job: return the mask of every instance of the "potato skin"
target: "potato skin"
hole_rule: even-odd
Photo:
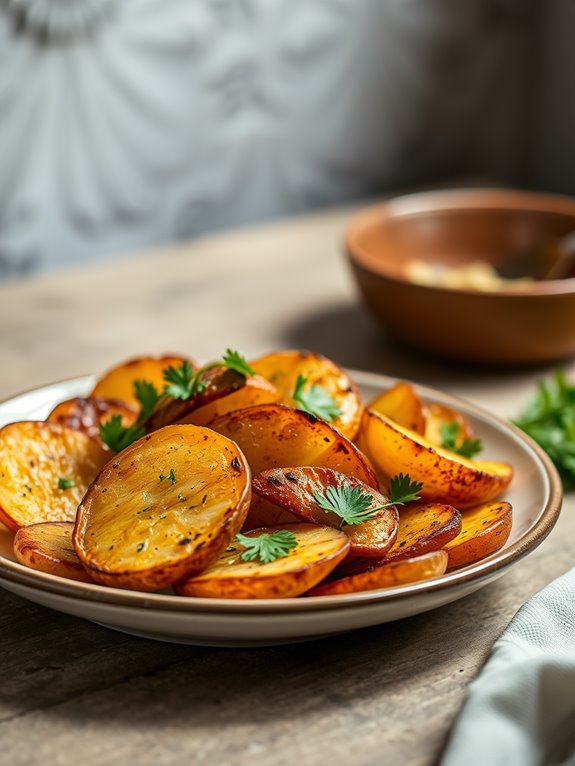
[[[137,357],[124,361],[105,372],[97,381],[90,395],[92,397],[101,397],[119,400],[139,411],[139,403],[134,396],[134,381],[139,380],[146,380],[155,385],[160,392],[164,386],[163,371],[170,366],[178,367],[185,361],[189,361],[195,369],[196,365],[190,358],[177,355],[150,356]]]
[[[373,498],[371,508],[388,504],[388,498],[359,480],[330,469],[306,466],[266,470],[252,479],[252,488],[255,494],[293,514],[303,521],[340,528],[347,536],[350,542],[350,555],[357,556],[380,557],[392,546],[397,536],[398,524],[398,510],[392,505],[381,510],[374,518],[357,525],[341,525],[341,519],[337,514],[326,512],[317,502],[313,494],[318,493],[324,495],[328,487],[340,488],[346,485],[352,488],[358,488]]]
[[[20,528],[17,532],[14,539],[14,553],[18,561],[28,567],[33,569],[66,578],[86,582],[93,582],[82,565],[73,547],[72,540],[74,522],[44,522]]]
[[[399,382],[392,387],[375,398],[368,404],[366,409],[375,411],[404,427],[421,434],[425,433],[426,422],[423,405],[413,386],[406,382]]]
[[[211,403],[202,406],[194,410],[190,414],[180,421],[197,425],[209,425],[215,418],[233,411],[257,405],[278,402],[281,394],[272,384],[260,375],[256,375],[246,378],[243,386],[232,392],[214,399]]]
[[[331,425],[350,439],[354,439],[359,427],[363,407],[358,389],[344,370],[323,355],[305,351],[286,350],[272,353],[250,362],[253,369],[273,384],[280,393],[279,402],[295,408],[298,406],[292,397],[298,376],[301,375],[307,379],[307,386],[318,385],[325,389],[336,402],[342,413],[330,422]]]
[[[251,473],[245,457],[234,443],[206,428],[189,425],[167,426],[142,438],[120,453],[106,466],[93,483],[79,507],[73,537],[74,547],[82,563],[97,582],[112,586],[145,591],[159,590],[181,579],[202,571],[219,555],[243,524],[251,500]]]
[[[106,399],[99,397],[77,397],[62,402],[55,407],[48,416],[47,421],[57,423],[62,426],[81,431],[104,446],[101,441],[99,435],[100,424],[107,421],[113,416],[121,416],[123,427],[128,427],[136,421],[137,413],[130,407],[119,400]]]
[[[443,546],[449,557],[448,568],[462,567],[483,559],[502,548],[510,534],[512,526],[512,506],[506,502],[496,502],[483,504],[475,508],[465,511],[462,515],[462,527],[459,535]]]
[[[309,592],[307,596],[322,596],[342,594],[386,588],[407,584],[437,577],[443,574],[446,570],[448,558],[447,553],[442,550],[427,553],[417,557],[406,559],[393,560],[359,574],[332,580],[321,584]]]
[[[74,521],[77,507],[91,482],[110,457],[110,453],[85,434],[56,424],[37,421],[25,421],[9,424],[0,429],[0,520],[14,532],[23,526],[46,521]],[[66,489],[58,489],[58,481],[61,477],[74,481],[74,486]]]
[[[281,404],[268,404],[236,411],[217,418],[210,424],[211,428],[236,442],[247,458],[254,475],[268,469],[289,466],[306,466],[328,467],[359,479],[371,487],[378,488],[377,478],[369,462],[353,443],[327,423],[311,415]],[[250,528],[298,520],[274,505],[254,496],[247,523]]]
[[[463,509],[494,499],[509,485],[513,474],[512,468],[508,464],[480,461],[472,461],[427,442],[422,436],[403,428],[375,412],[366,411],[358,437],[357,443],[379,470],[389,477],[400,473],[409,474],[412,480],[423,482],[423,488],[419,493],[421,498],[429,502],[445,503]]]
[[[257,599],[266,598],[287,598],[299,596],[324,578],[345,556],[349,549],[349,542],[343,533],[330,527],[298,523],[252,530],[246,536],[255,537],[284,529],[290,530],[296,535],[298,547],[290,551],[287,556],[266,564],[240,560],[244,548],[236,542],[227,550],[207,569],[198,576],[176,584],[175,590],[179,595],[219,598]]]

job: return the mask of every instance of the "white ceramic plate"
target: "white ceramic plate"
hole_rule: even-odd
[[[514,511],[513,529],[506,546],[499,552],[477,563],[433,580],[381,590],[327,597],[272,600],[241,600],[186,598],[165,594],[148,594],[77,582],[29,569],[16,562],[12,550],[12,534],[0,525],[0,585],[18,595],[48,607],[102,624],[114,629],[155,639],[192,644],[235,646],[293,642],[315,638],[400,619],[441,606],[470,594],[500,576],[513,564],[540,544],[554,525],[561,507],[561,484],[555,469],[541,449],[513,426],[465,402],[425,387],[416,387],[425,400],[446,403],[459,409],[469,417],[490,459],[505,460],[514,466],[515,477],[505,499],[512,503]],[[44,419],[56,402],[90,391],[94,379],[86,377],[48,386],[18,396],[0,404],[0,426],[16,420]],[[352,371],[351,375],[360,387],[366,401],[396,380],[384,376]]]

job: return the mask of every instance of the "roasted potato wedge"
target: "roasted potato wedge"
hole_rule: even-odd
[[[308,596],[322,596],[342,594],[386,588],[420,581],[437,577],[443,574],[446,570],[448,557],[444,550],[430,552],[414,558],[393,560],[359,574],[332,580],[321,584],[309,591]]]
[[[327,467],[357,478],[371,487],[378,488],[377,479],[369,463],[353,443],[327,423],[308,414],[281,404],[268,404],[227,413],[211,422],[211,428],[236,442],[247,457],[254,475],[268,469],[287,466],[308,466]],[[247,523],[250,528],[297,520],[293,515],[285,513],[275,505],[254,496]]]
[[[73,538],[75,550],[94,580],[103,584],[146,591],[160,590],[180,579],[200,572],[218,557],[242,525],[248,510],[251,496],[251,473],[243,454],[232,441],[206,428],[189,425],[180,425],[163,428],[135,442],[116,456],[94,481],[79,507]]]
[[[506,502],[485,503],[462,514],[462,527],[459,535],[444,545],[444,549],[449,556],[448,569],[465,566],[485,558],[503,547],[509,536],[512,526],[512,506]]]
[[[241,381],[237,381],[238,388],[229,393],[222,392],[220,396],[214,396],[213,401],[194,410],[177,422],[190,423],[196,425],[208,425],[217,417],[233,411],[257,405],[277,402],[279,398],[279,392],[272,384],[260,375],[256,375],[243,379],[243,386]],[[228,386],[231,376],[225,376],[223,383],[227,377]]]
[[[137,413],[127,405],[118,400],[113,400],[96,397],[77,397],[62,402],[55,407],[49,415],[47,420],[82,432],[101,443],[99,436],[100,423],[105,422],[115,415],[121,416],[123,427],[128,427],[136,421]]]
[[[241,556],[245,549],[240,543],[235,542],[207,569],[198,576],[176,584],[175,589],[180,595],[219,598],[252,599],[297,597],[319,582],[341,561],[349,549],[349,541],[341,531],[329,527],[312,524],[291,524],[250,531],[246,536],[255,537],[287,529],[296,535],[297,545],[287,555],[265,564],[258,561],[243,561]]]
[[[280,351],[265,356],[250,363],[254,370],[273,384],[280,393],[280,402],[295,408],[299,405],[292,398],[298,376],[306,378],[306,386],[319,385],[333,398],[342,413],[329,423],[350,439],[354,438],[358,430],[363,409],[358,389],[343,370],[324,356],[305,351]]]
[[[15,531],[24,526],[46,521],[74,521],[76,510],[89,485],[110,457],[110,453],[85,434],[56,424],[36,421],[28,421],[9,424],[0,429],[0,519],[10,530]]]
[[[425,406],[425,439],[435,445],[442,445],[442,441],[441,429],[443,425],[449,425],[455,422],[459,427],[459,432],[455,441],[456,447],[461,447],[465,439],[474,437],[474,433],[470,423],[464,415],[456,410],[443,404],[432,403]]]
[[[134,384],[136,380],[146,380],[153,384],[160,392],[163,388],[165,383],[162,372],[170,366],[178,367],[185,361],[190,361],[195,368],[195,363],[186,357],[172,355],[158,356],[142,356],[123,362],[107,371],[95,384],[90,396],[119,400],[138,410],[139,403],[134,396]]]
[[[400,382],[378,396],[367,405],[367,409],[372,410],[386,417],[404,427],[421,434],[425,433],[426,423],[423,405],[413,386],[405,382]]]
[[[190,423],[193,418],[193,413],[199,409],[214,403],[245,387],[247,379],[244,375],[224,366],[220,366],[207,370],[201,377],[204,387],[199,393],[187,399],[176,399],[169,397],[161,402],[153,413],[143,424],[148,433],[168,425]]]
[[[303,467],[279,468],[265,471],[254,477],[252,481],[253,492],[262,498],[290,512],[303,521],[339,528],[346,534],[350,542],[350,554],[355,556],[380,557],[392,546],[397,535],[398,525],[398,513],[396,507],[388,505],[380,511],[373,518],[358,524],[343,524],[341,516],[323,509],[315,497],[316,493],[324,496],[329,486],[340,490],[344,487],[357,488],[373,499],[368,509],[383,506],[388,503],[388,498],[359,480],[331,469],[312,467]]]
[[[18,561],[28,567],[33,569],[66,578],[87,582],[92,581],[88,574],[82,565],[74,549],[72,542],[73,522],[45,522],[19,528],[14,539],[14,553]]]
[[[366,411],[357,441],[360,448],[384,475],[393,476],[399,473],[409,474],[412,480],[424,483],[420,495],[421,499],[431,502],[450,504],[463,509],[494,499],[509,485],[513,474],[511,466],[501,463],[470,460],[430,443],[422,436],[406,429],[373,411]]]

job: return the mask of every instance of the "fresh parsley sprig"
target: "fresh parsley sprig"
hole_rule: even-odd
[[[479,439],[465,437],[459,445],[458,440],[460,436],[461,426],[456,420],[449,423],[442,423],[440,426],[441,446],[466,458],[471,458],[478,454],[482,451],[483,447],[481,440]]]
[[[417,482],[412,482],[409,476],[401,473],[391,479],[388,502],[377,506],[373,507],[374,497],[360,486],[352,486],[346,483],[339,487],[328,486],[324,494],[314,491],[314,498],[320,507],[327,511],[337,514],[340,518],[340,529],[344,524],[355,525],[371,520],[378,512],[392,505],[401,505],[421,499],[418,494],[424,484]]]
[[[161,393],[150,381],[137,379],[134,383],[134,396],[141,406],[135,423],[127,427],[123,427],[121,416],[115,415],[100,425],[99,431],[100,439],[115,452],[121,451],[138,439],[145,435],[144,423],[153,413],[161,402],[167,398],[186,400],[204,391],[207,384],[201,379],[205,372],[216,367],[224,366],[246,376],[254,376],[255,372],[242,355],[231,349],[227,349],[221,362],[210,363],[195,371],[189,361],[185,360],[178,366],[169,365],[163,372],[164,388]]]
[[[342,414],[341,410],[337,403],[323,387],[317,384],[312,384],[306,391],[307,378],[300,374],[297,378],[294,390],[292,397],[298,408],[323,420],[330,422]]]
[[[565,489],[575,489],[575,386],[567,380],[562,370],[557,370],[550,379],[540,382],[535,394],[518,419],[512,422],[534,439],[547,453],[555,465],[562,479]]]
[[[241,553],[240,558],[245,561],[254,561],[257,559],[264,564],[289,555],[290,550],[296,548],[298,544],[296,536],[293,532],[286,529],[267,534],[262,534],[256,537],[251,537],[240,533],[236,534],[235,539],[246,549]]]

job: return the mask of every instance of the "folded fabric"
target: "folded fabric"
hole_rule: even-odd
[[[518,612],[503,635],[495,644],[488,662],[476,680],[470,684],[464,707],[451,736],[440,766],[575,766],[575,567],[531,598]]]

